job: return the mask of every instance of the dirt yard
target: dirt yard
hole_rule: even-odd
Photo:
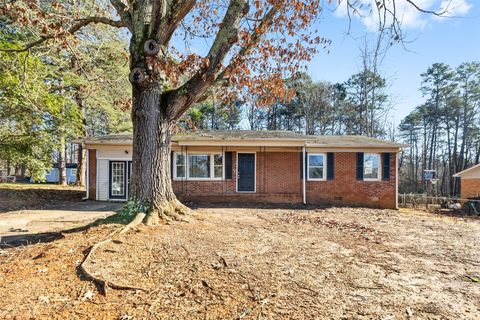
[[[0,213],[16,210],[39,208],[62,202],[76,202],[82,199],[85,195],[85,190],[83,187],[71,186],[62,186],[54,184],[43,184],[21,183],[0,183]]]
[[[80,279],[77,269],[91,245],[100,241],[119,225],[104,225],[74,234],[66,234],[64,238],[53,242],[3,250],[0,256],[0,319],[9,319],[288,319],[480,319],[480,221],[472,218],[447,217],[411,210],[400,211],[340,208],[321,210],[200,208],[190,223],[176,223],[155,228],[144,227],[120,236],[94,253],[86,266],[97,271],[94,275],[117,285],[135,287],[139,290],[119,290],[108,288],[105,295],[92,282]]]

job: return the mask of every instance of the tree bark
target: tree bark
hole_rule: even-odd
[[[65,137],[62,133],[60,136],[59,156],[58,159],[59,180],[59,185],[65,185],[67,184],[66,163],[66,141]]]
[[[76,180],[75,185],[78,186],[85,186],[86,184],[86,148],[85,150],[84,145],[83,143],[78,145],[78,154],[77,167]]]
[[[169,220],[179,219],[178,214],[185,214],[188,209],[178,201],[173,191],[171,181],[171,142],[172,132],[176,120],[169,114],[165,99],[162,95],[160,83],[152,83],[146,88],[133,88],[133,97],[132,119],[133,123],[133,168],[131,180],[131,199],[149,205],[150,209],[145,219],[146,224],[155,225],[159,223],[160,219]]]

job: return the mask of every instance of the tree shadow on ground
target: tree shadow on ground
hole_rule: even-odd
[[[94,227],[102,225],[115,224],[125,225],[132,221],[134,217],[117,212],[114,214],[105,218],[98,219],[86,225],[60,231],[55,231],[38,233],[7,236],[0,237],[0,249],[3,249],[31,245],[35,244],[52,242],[64,238],[65,234],[69,234],[82,232]]]

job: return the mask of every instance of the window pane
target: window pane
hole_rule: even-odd
[[[323,167],[309,167],[309,178],[312,179],[323,179]]]
[[[112,164],[111,191],[112,196],[123,196],[124,194],[124,163],[114,162]]]
[[[222,167],[220,166],[215,166],[214,169],[214,177],[217,178],[222,178],[223,174],[222,176]]]
[[[323,155],[309,155],[309,166],[313,167],[314,166],[323,166],[324,158],[323,160]]]
[[[179,178],[184,178],[185,176],[185,155],[183,154],[176,154],[176,177]]]
[[[185,167],[183,166],[177,166],[176,169],[176,177],[181,178],[185,177]]]
[[[379,155],[365,155],[364,162],[364,178],[367,179],[378,179],[379,169]]]
[[[176,157],[176,162],[177,166],[180,165],[185,165],[185,158],[184,154],[177,154]]]
[[[214,157],[214,165],[222,165],[222,155],[220,154],[215,154]]]
[[[215,154],[214,157],[214,178],[222,178],[223,174],[223,166],[222,155],[220,154]]]
[[[210,176],[210,156],[208,155],[190,155],[189,158],[189,176],[193,178],[209,178]]]

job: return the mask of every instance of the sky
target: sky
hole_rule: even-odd
[[[397,126],[404,117],[418,105],[424,101],[420,92],[421,78],[420,74],[435,62],[442,62],[448,64],[452,67],[456,67],[463,62],[472,61],[480,61],[480,0],[416,0],[424,9],[445,8],[449,18],[439,18],[429,14],[424,14],[412,8],[407,6],[406,0],[396,0],[399,5],[399,11],[403,24],[402,29],[406,39],[405,48],[401,45],[396,45],[389,49],[381,67],[380,72],[387,80],[390,86],[388,91],[392,99],[391,121]],[[328,52],[320,49],[318,53],[308,65],[308,72],[315,81],[343,82],[360,70],[360,52],[361,36],[374,29],[376,25],[375,16],[365,13],[363,17],[352,18],[351,34],[347,34],[349,21],[343,8],[339,8],[334,12],[330,12],[334,7],[327,4],[317,25],[320,35],[332,41]],[[360,0],[368,3],[374,0]]]

